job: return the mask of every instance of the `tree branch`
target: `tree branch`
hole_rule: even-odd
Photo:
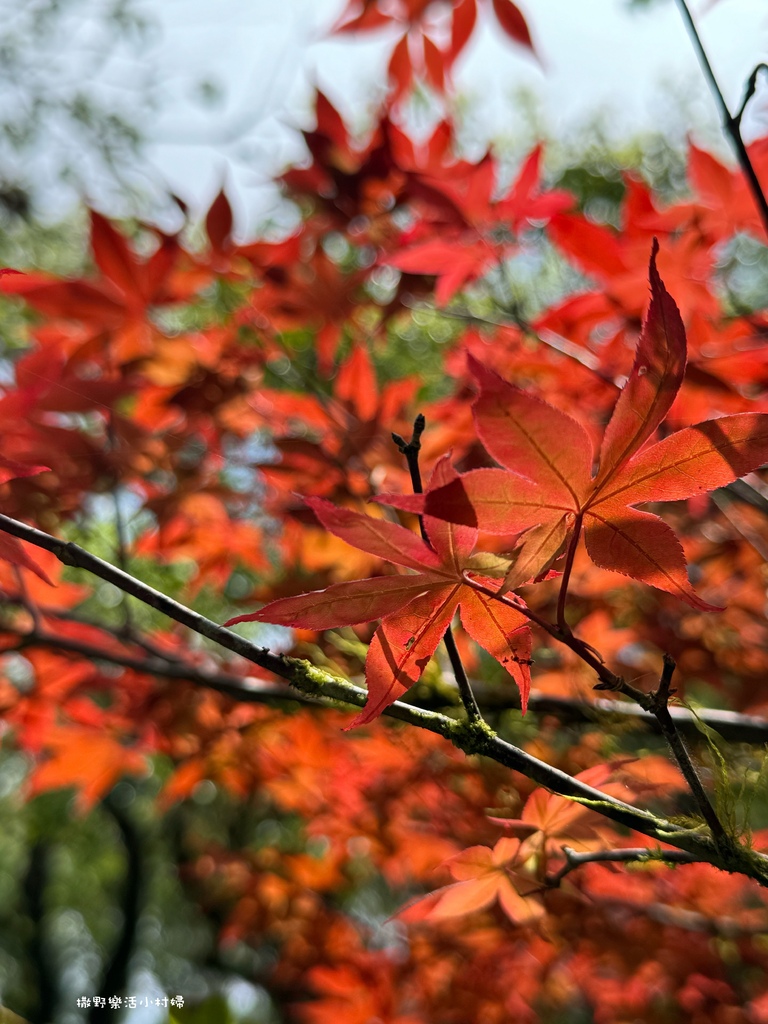
[[[40,606],[41,615],[67,621],[82,622],[99,629],[124,644],[133,645],[146,651],[149,656],[139,658],[40,629],[18,634],[19,642],[14,651],[37,647],[69,653],[94,661],[101,661],[151,676],[191,682],[217,691],[241,702],[271,703],[278,701],[317,703],[305,694],[290,690],[283,684],[221,670],[210,672],[160,648],[138,634],[133,634],[127,641],[116,631],[92,619]],[[536,714],[553,716],[563,722],[578,725],[600,724],[606,716],[622,719],[622,727],[638,727],[662,734],[657,717],[636,705],[610,699],[587,700],[543,693],[532,689],[528,701],[528,710]],[[695,716],[685,707],[670,706],[668,712],[679,732],[694,738],[700,736],[699,723],[703,723],[731,742],[762,745],[768,743],[768,720],[757,716],[714,709],[700,709]],[[472,680],[471,685],[481,711],[488,712],[522,709],[519,694],[515,689],[491,686],[480,680]],[[437,710],[453,705],[443,691],[417,696],[412,691],[404,702],[428,710]],[[5,601],[14,601],[14,597],[6,596]]]
[[[647,863],[656,862],[679,863],[695,863],[700,862],[697,857],[684,851],[653,849],[645,847],[579,852],[567,846],[563,846],[562,851],[566,861],[565,865],[545,878],[545,882],[548,887],[558,887],[561,881],[571,872],[588,863],[623,863],[634,862]]]

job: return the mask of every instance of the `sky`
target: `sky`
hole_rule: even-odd
[[[358,133],[365,130],[386,92],[386,62],[398,35],[391,32],[331,36],[330,29],[346,5],[341,0],[128,0],[147,22],[146,34],[131,40],[126,32],[110,48],[99,33],[117,0],[68,0],[55,35],[40,44],[33,25],[36,1],[0,0],[7,15],[1,37],[27,31],[26,66],[22,77],[47,74],[56,96],[82,88],[86,94],[119,106],[136,121],[146,143],[136,164],[118,163],[123,176],[137,186],[163,226],[173,228],[169,190],[189,206],[192,216],[201,216],[223,184],[236,210],[238,236],[244,241],[257,235],[281,210],[280,198],[271,179],[305,154],[298,128],[313,125],[312,100],[319,85]],[[645,131],[659,128],[680,146],[690,131],[698,143],[727,155],[715,107],[674,0],[653,0],[647,7],[629,10],[629,0],[517,0],[533,34],[538,59],[503,36],[492,17],[490,0],[480,0],[480,26],[456,66],[455,80],[465,139],[472,140],[477,158],[492,141],[510,158],[520,160],[538,139],[589,143],[598,116],[602,132],[620,141]],[[66,214],[79,193],[108,215],[130,214],[125,186],[99,173],[92,142],[82,143],[54,119],[28,167],[47,206],[44,219],[55,220]],[[737,108],[748,75],[759,62],[768,60],[768,3],[764,0],[690,0],[705,44],[732,110]],[[748,137],[768,133],[768,78],[766,74],[743,122]],[[66,150],[78,170],[68,187],[55,180],[56,162]],[[19,106],[10,81],[0,90],[0,109]]]
[[[236,202],[240,235],[252,234],[276,202],[268,178],[303,152],[295,127],[310,127],[313,86],[319,85],[355,126],[362,129],[382,92],[386,62],[394,37],[385,33],[330,38],[328,30],[345,4],[340,0],[219,0],[212,6],[199,0],[160,0],[150,11],[162,24],[148,58],[162,72],[164,112],[150,128],[149,160],[155,173],[196,210],[203,210],[223,182]],[[476,123],[471,126],[478,137],[490,140],[530,134],[531,128],[518,96],[522,88],[535,97],[536,117],[546,136],[558,139],[586,131],[597,110],[611,134],[620,139],[658,126],[679,140],[694,124],[696,139],[727,151],[720,135],[716,109],[673,0],[656,0],[650,7],[629,11],[624,0],[518,0],[527,18],[541,61],[501,37],[486,9],[481,29],[457,67],[456,84]],[[748,74],[758,62],[768,60],[768,5],[762,0],[694,0],[692,6],[702,37],[731,109],[738,106]],[[756,136],[768,131],[768,80],[751,103],[744,134]],[[200,82],[206,82],[221,99],[210,106],[201,101]]]

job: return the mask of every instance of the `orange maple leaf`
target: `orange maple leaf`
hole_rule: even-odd
[[[531,924],[545,915],[545,909],[537,897],[540,887],[536,879],[525,871],[526,852],[519,838],[501,838],[494,847],[476,846],[463,851],[449,860],[448,866],[456,882],[435,891],[405,908],[397,916],[408,924],[425,920],[438,921],[461,916],[488,908],[497,901],[508,918],[516,924]]]
[[[123,774],[143,774],[146,768],[145,757],[136,750],[126,746],[114,737],[102,731],[74,726],[52,726],[44,742],[51,756],[35,768],[29,783],[30,796],[52,789],[73,786],[77,789],[76,805],[79,812],[86,813],[115,783]]]

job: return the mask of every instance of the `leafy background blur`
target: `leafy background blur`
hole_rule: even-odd
[[[313,87],[319,84],[361,133],[381,98],[386,43],[376,39],[330,41],[326,32],[340,8],[339,0],[221,1],[214,9],[196,0],[44,0],[22,3],[6,0],[0,10],[0,262],[72,274],[83,268],[87,260],[84,200],[111,216],[178,226],[183,203],[199,216],[223,183],[236,210],[240,239],[286,231],[296,214],[282,199],[271,178],[304,153],[297,127],[310,124]],[[299,823],[262,817],[258,802],[245,806],[207,782],[160,820],[152,804],[171,768],[157,757],[154,774],[141,784],[124,782],[86,819],[73,816],[68,792],[46,793],[21,806],[17,795],[27,767],[22,755],[5,749],[0,777],[0,991],[3,1002],[22,1007],[46,979],[55,978],[70,997],[64,1024],[80,1020],[72,997],[86,990],[121,931],[126,902],[137,896],[126,883],[127,864],[146,881],[132,966],[132,988],[150,996],[179,992],[203,1008],[178,1020],[274,1022],[267,992],[254,983],[270,954],[238,943],[223,951],[216,944],[218,921],[189,899],[178,879],[190,834],[234,849],[278,832],[281,848],[290,850]],[[539,1],[525,5],[544,67],[485,32],[460,69],[455,107],[464,147],[477,157],[491,139],[511,164],[539,137],[547,138],[550,179],[578,193],[587,212],[609,220],[621,200],[621,168],[635,166],[666,195],[678,195],[685,184],[682,151],[687,134],[723,153],[715,112],[670,0],[583,2]],[[768,24],[762,2],[726,0],[703,17],[701,28],[731,104],[737,100],[744,76],[764,51]],[[372,881],[354,894],[359,915],[380,921],[393,911]],[[425,132],[442,112],[434,96],[419,92],[406,112],[411,124]],[[766,269],[745,251],[732,253],[747,300]],[[768,131],[768,90],[762,88],[751,107],[745,134],[755,137]],[[168,1018],[161,1010],[133,1011],[130,1024],[148,1024]],[[14,310],[0,313],[0,330],[7,342],[15,336]],[[37,946],[41,918],[47,923],[45,947]],[[175,589],[172,569],[162,586]]]

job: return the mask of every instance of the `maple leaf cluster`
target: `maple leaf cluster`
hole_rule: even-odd
[[[652,740],[607,717],[593,689],[600,664],[648,689],[665,652],[677,661],[680,697],[701,696],[758,719],[767,711],[768,629],[765,618],[766,498],[761,468],[768,460],[767,316],[729,296],[722,274],[724,248],[762,229],[741,175],[691,144],[685,197],[667,198],[629,171],[614,222],[597,224],[549,173],[542,145],[523,157],[509,187],[498,153],[465,159],[447,116],[421,141],[410,138],[398,111],[415,79],[443,89],[481,14],[530,52],[531,33],[511,0],[435,4],[354,0],[336,26],[342,34],[392,29],[391,94],[365,140],[354,138],[328,97],[318,92],[306,163],[283,172],[278,184],[302,217],[290,237],[239,242],[228,197],[220,192],[204,219],[204,247],[146,224],[131,233],[90,211],[90,261],[70,280],[32,269],[0,275],[0,292],[25,323],[24,344],[7,358],[0,394],[5,439],[0,465],[0,511],[85,545],[220,622],[251,623],[254,637],[368,687],[368,704],[357,713],[302,707],[265,671],[196,642],[158,613],[124,607],[111,591],[32,546],[0,532],[0,704],[5,728],[29,761],[25,800],[68,786],[79,814],[90,813],[124,774],[148,789],[160,816],[212,783],[259,822],[253,836],[230,846],[179,828],[179,872],[186,890],[216,925],[221,945],[245,943],[265,954],[264,988],[298,1022],[403,1023],[556,1019],[765,1021],[765,896],[755,882],[704,863],[662,866],[663,846],[638,832],[629,838],[595,808],[554,795],[487,758],[469,759],[433,733],[390,726],[381,715],[401,698],[464,713],[441,642],[449,632],[484,713],[501,736],[570,777],[630,804],[649,803],[687,821],[695,811],[680,774]],[[570,267],[571,291],[539,306],[500,301],[500,284],[530,251]],[[422,495],[391,432],[408,436],[419,412],[427,418],[419,455],[428,482]],[[602,853],[628,844],[641,851],[636,869],[594,860],[570,872],[566,853]],[[355,893],[382,892],[380,914],[348,913]],[[732,757],[736,774],[757,776],[754,758],[741,747]],[[760,175],[768,170],[765,140],[748,148]]]
[[[412,571],[411,576],[385,576],[332,586],[328,590],[273,602],[258,612],[237,617],[228,622],[257,621],[322,630],[381,618],[365,659],[369,704],[352,725],[368,722],[417,682],[459,606],[466,632],[503,665],[522,661],[525,666],[519,685],[524,713],[530,688],[530,637],[523,604],[501,600],[505,594],[542,576],[567,545],[566,574],[570,571],[581,530],[593,563],[676,595],[701,612],[723,610],[698,598],[688,580],[683,549],[672,531],[658,516],[632,508],[636,504],[685,499],[730,483],[768,462],[768,414],[756,412],[725,416],[677,431],[656,444],[647,444],[670,409],[682,384],[686,360],[685,330],[678,310],[655,268],[658,243],[654,242],[650,266],[652,300],[639,338],[635,362],[608,422],[593,476],[595,457],[589,435],[578,421],[499,378],[470,356],[470,368],[481,389],[474,407],[477,432],[489,454],[505,469],[476,469],[459,476],[444,459],[437,463],[425,496],[378,495],[376,500],[421,515],[427,537],[421,540],[401,526],[331,506],[320,499],[306,499],[322,526],[354,546]],[[500,586],[477,571],[472,560],[479,529],[520,538]]]
[[[388,66],[388,73],[392,86],[392,102],[396,101],[411,91],[415,78],[423,79],[438,91],[443,91],[449,83],[453,66],[472,36],[478,17],[479,0],[453,0],[442,5],[449,20],[448,41],[440,45],[438,26],[434,23],[435,5],[429,0],[402,0],[393,4],[375,0],[350,0],[333,29],[338,33],[367,32],[393,26],[403,33],[394,45]],[[490,6],[496,23],[509,39],[533,53],[533,43],[525,17],[513,0],[491,0]]]

